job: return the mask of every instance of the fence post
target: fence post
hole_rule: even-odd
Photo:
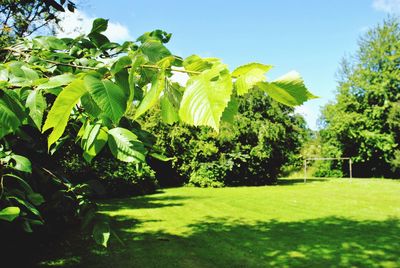
[[[350,157],[349,160],[349,174],[350,172],[349,176],[350,174],[350,179],[352,179],[352,161]]]

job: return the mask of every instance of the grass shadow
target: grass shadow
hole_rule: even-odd
[[[77,250],[69,255],[75,259],[73,263],[63,263],[64,267],[188,267],[400,267],[400,245],[399,241],[400,227],[400,220],[396,218],[380,221],[356,221],[348,219],[335,217],[328,217],[295,222],[263,221],[256,222],[232,221],[227,218],[207,218],[199,222],[189,225],[191,231],[180,236],[168,234],[162,230],[155,232],[137,232],[131,227],[141,223],[136,220],[127,218],[117,218],[118,225],[114,226],[116,232],[125,245],[112,241],[108,250],[95,247]]]

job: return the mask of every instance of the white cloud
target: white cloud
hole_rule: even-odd
[[[76,9],[74,13],[66,12],[61,19],[60,28],[56,28],[56,35],[59,37],[77,37],[78,35],[85,34],[89,33],[91,29],[93,20],[96,18],[94,17],[90,17],[85,13]],[[117,22],[113,22],[109,21],[108,25],[108,29],[104,33],[111,41],[118,42],[124,42],[122,41],[132,40],[132,38],[127,27]]]
[[[382,11],[393,14],[400,14],[400,0],[373,0],[372,7],[373,5],[373,8],[379,11]]]

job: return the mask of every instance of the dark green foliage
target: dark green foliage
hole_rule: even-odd
[[[306,135],[304,119],[294,114],[293,108],[281,105],[274,101],[261,90],[253,90],[252,92],[238,98],[239,113],[235,116],[232,123],[223,122],[220,133],[216,133],[207,128],[178,125],[171,126],[161,123],[157,111],[143,121],[144,127],[157,136],[156,147],[160,148],[166,156],[175,156],[172,165],[179,175],[181,184],[187,183],[191,185],[203,187],[209,186],[214,187],[246,185],[262,185],[274,183],[284,164],[295,158]],[[161,184],[168,184],[168,177],[164,175],[165,179],[160,181]]]
[[[321,132],[322,146],[334,148],[334,150],[326,150],[326,156],[333,156],[352,157],[354,161],[354,176],[361,177],[381,176],[388,177],[399,177],[400,133],[399,123],[400,109],[400,28],[399,19],[391,18],[364,35],[359,42],[359,49],[353,58],[343,61],[341,67],[339,84],[336,101],[326,106],[323,110],[322,124],[324,128]],[[343,173],[349,172],[343,166]]]
[[[63,173],[70,179],[73,184],[78,184],[85,183],[90,185],[91,192],[91,196],[99,198],[131,196],[151,193],[155,191],[157,187],[154,171],[147,164],[125,163],[115,160],[109,152],[105,152],[98,156],[90,163],[86,162],[83,158],[79,147],[74,144],[63,145],[63,150],[54,156],[60,159],[61,168]]]

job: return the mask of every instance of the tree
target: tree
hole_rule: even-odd
[[[66,8],[73,13],[76,7],[73,1],[59,0],[43,0],[45,1],[37,0],[1,0],[0,3],[0,46],[5,46],[10,44],[18,38],[21,38],[29,36],[42,29],[49,30],[53,24],[58,24],[59,20],[58,14],[65,11]]]
[[[340,71],[340,77],[336,100],[323,109],[321,137],[323,145],[334,147],[329,156],[341,156],[352,157],[354,161],[354,172],[356,176],[368,177],[375,176],[398,177],[400,173],[400,150],[399,146],[400,140],[400,54],[400,27],[398,18],[390,18],[365,34],[359,41],[359,48],[354,56],[343,61]]]
[[[208,126],[218,133],[222,119],[234,117],[235,111],[229,104],[234,97],[244,95],[254,87],[259,88],[275,99],[288,105],[296,105],[314,97],[308,91],[298,73],[292,72],[274,81],[265,81],[265,74],[272,66],[257,63],[253,63],[239,67],[232,72],[217,58],[204,58],[194,55],[185,59],[171,54],[165,45],[172,35],[160,30],[146,33],[138,38],[136,42],[128,41],[121,44],[113,43],[102,33],[107,29],[108,21],[104,19],[95,19],[89,34],[75,38],[57,38],[53,36],[38,36],[1,49],[7,53],[6,62],[0,65],[0,123],[1,161],[0,166],[2,183],[6,177],[18,178],[18,184],[8,182],[0,185],[0,219],[21,224],[25,230],[30,231],[37,226],[48,222],[42,212],[51,210],[48,216],[61,215],[57,220],[77,221],[87,228],[96,211],[86,197],[87,185],[72,185],[55,172],[57,165],[50,155],[61,148],[66,139],[75,139],[82,149],[84,159],[90,163],[102,150],[108,150],[117,160],[137,164],[138,170],[148,157],[162,158],[137,120],[160,102],[161,116],[166,123],[180,122],[196,126]],[[93,227],[94,238],[106,247],[109,236],[109,229],[103,224]],[[191,76],[186,86],[177,88],[170,78],[174,72],[185,72]],[[66,208],[71,213],[66,216]],[[50,185],[54,180],[55,186]]]
[[[231,107],[239,110],[235,116],[224,121],[218,134],[205,127],[196,127],[179,124],[168,125],[162,121],[159,109],[156,109],[141,121],[142,127],[157,136],[155,146],[160,149],[164,155],[171,157],[172,161],[164,162],[154,160],[152,164],[158,174],[159,181],[162,185],[171,186],[177,186],[187,184],[204,187],[212,187],[250,185],[262,185],[275,183],[283,165],[294,161],[307,134],[304,119],[295,113],[293,108],[279,103],[273,100],[260,89],[254,89],[248,93],[232,100]]]

